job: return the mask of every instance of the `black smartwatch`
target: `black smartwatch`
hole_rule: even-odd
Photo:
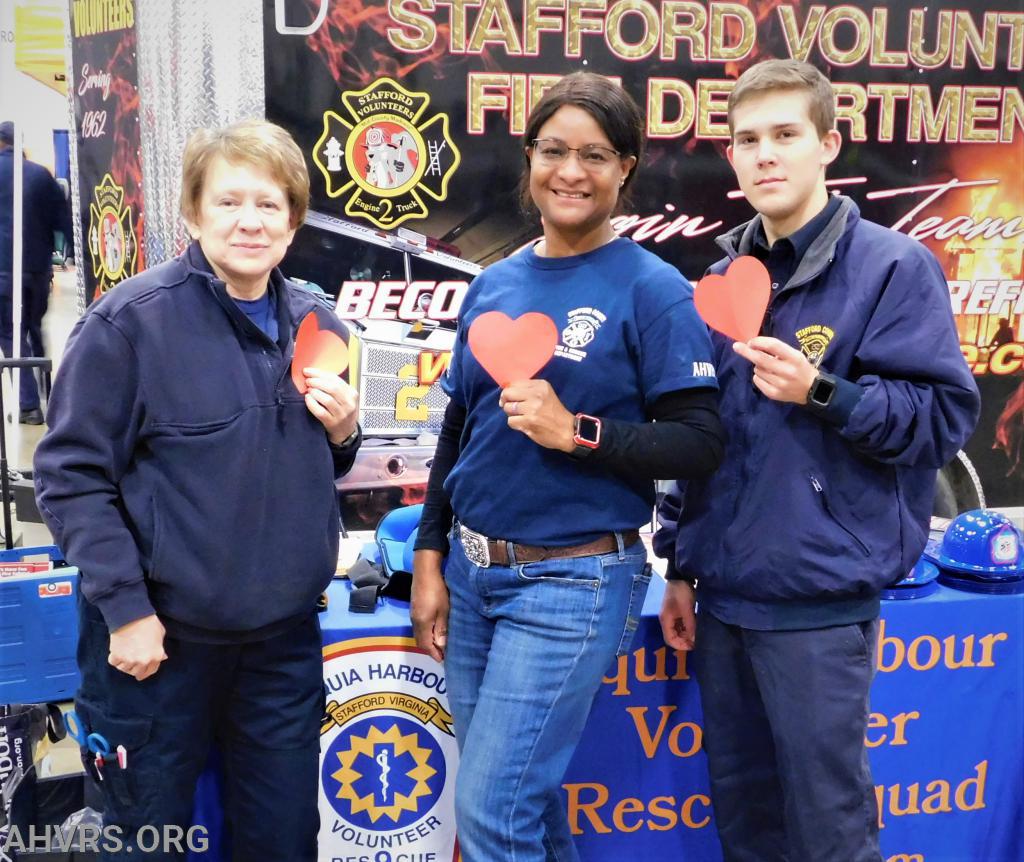
[[[825,372],[819,371],[808,391],[808,405],[819,409],[828,408],[835,394],[837,387],[835,377]]]
[[[600,443],[602,427],[601,420],[596,417],[581,413],[577,413],[574,418],[574,429],[573,440],[575,447],[570,456],[576,459],[583,459],[589,457],[593,451],[597,449]]]

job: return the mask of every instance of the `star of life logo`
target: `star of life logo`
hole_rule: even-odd
[[[458,757],[442,667],[420,652],[411,638],[381,637],[344,641],[324,649],[324,677],[329,696],[321,732],[320,859],[327,860],[363,855],[382,862],[425,858],[446,862],[459,860],[453,810],[454,780]]]
[[[554,355],[580,362],[587,356],[587,352],[582,349],[592,342],[601,326],[607,319],[605,314],[595,308],[587,307],[582,307],[570,311],[568,315],[568,323],[563,329],[561,335],[561,343],[556,346]]]

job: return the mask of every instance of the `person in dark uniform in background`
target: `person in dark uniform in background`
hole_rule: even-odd
[[[23,358],[45,356],[42,325],[48,306],[52,274],[52,257],[55,246],[55,232],[63,234],[66,248],[73,250],[73,241],[70,206],[57,182],[46,168],[24,157],[23,164],[22,279],[21,350]],[[8,120],[0,123],[0,348],[8,359],[13,356],[13,260],[15,255],[13,229],[13,161],[14,125]],[[44,422],[35,374],[29,369],[22,369],[20,375],[20,420],[23,424],[40,425]]]

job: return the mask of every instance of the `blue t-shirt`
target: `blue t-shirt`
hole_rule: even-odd
[[[540,446],[509,426],[499,403],[501,389],[474,357],[466,339],[474,320],[482,313],[499,310],[514,320],[527,312],[545,313],[554,323],[560,337],[553,356],[534,377],[548,381],[568,411],[635,422],[646,421],[645,408],[667,392],[696,387],[716,387],[709,334],[694,308],[692,288],[676,269],[628,239],[620,238],[579,256],[545,258],[528,249],[490,267],[473,281],[462,306],[452,362],[442,382],[446,393],[467,411],[459,458],[444,484],[456,516],[465,526],[489,536],[534,545],[574,545],[613,531],[635,528],[649,521],[656,493],[652,480],[623,477],[600,463],[573,460],[568,454]]]
[[[277,341],[279,333],[278,321],[276,314],[276,303],[272,301],[270,288],[258,300],[243,300],[235,298],[234,301],[247,317],[273,341]]]

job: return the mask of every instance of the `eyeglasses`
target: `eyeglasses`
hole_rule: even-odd
[[[546,166],[552,167],[564,163],[568,157],[570,151],[576,152],[580,164],[587,170],[593,172],[599,172],[609,168],[620,155],[619,151],[597,144],[587,144],[579,148],[570,147],[561,140],[549,138],[541,138],[532,140],[532,147],[536,158]]]

